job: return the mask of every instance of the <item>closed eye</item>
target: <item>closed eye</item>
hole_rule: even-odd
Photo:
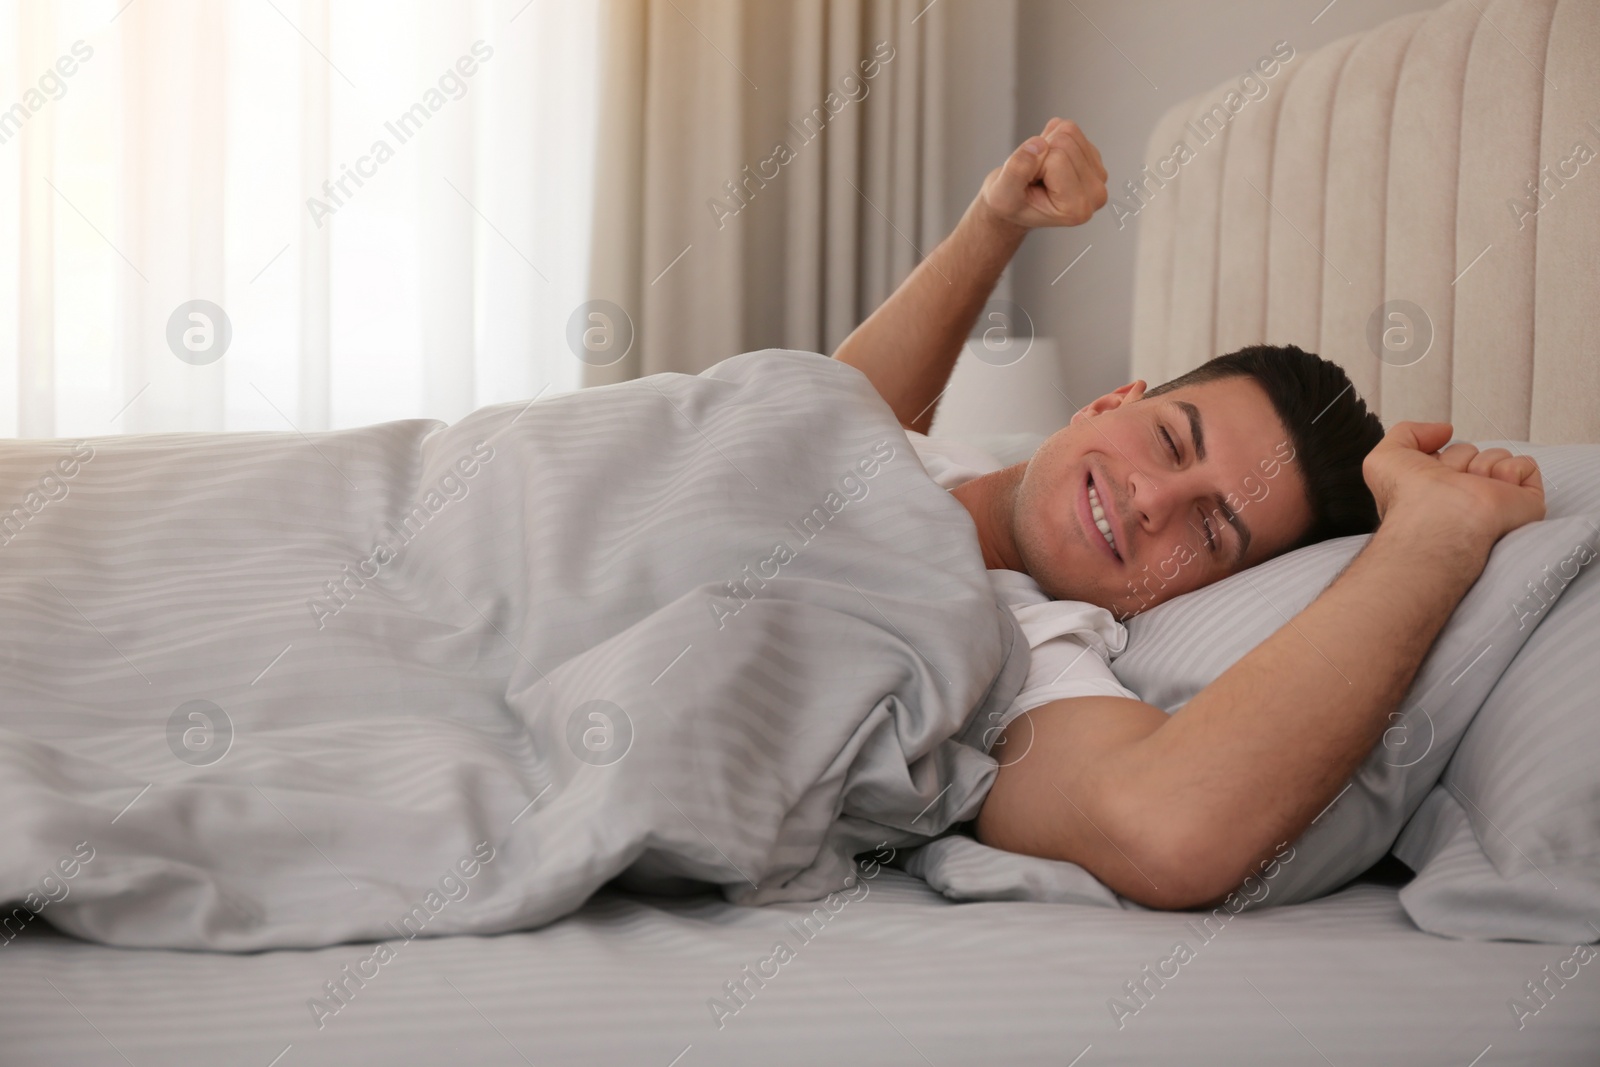
[[[1175,462],[1180,460],[1180,455],[1172,437],[1168,431],[1164,426],[1158,426],[1159,432],[1172,456]]]

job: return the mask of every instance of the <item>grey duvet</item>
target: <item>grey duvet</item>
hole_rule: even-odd
[[[1027,644],[991,590],[969,517],[921,468],[890,410],[855,369],[813,354],[771,350],[735,357],[698,376],[661,375],[542,401],[483,408],[451,426],[421,419],[325,433],[170,434],[0,445],[0,811],[0,899],[11,901],[5,935],[41,919],[106,944],[238,951],[536,927],[570,913],[605,883],[665,891],[712,883],[737,902],[813,899],[848,890],[857,851],[918,843],[975,814],[996,770],[969,727],[1010,702],[1027,673]]]

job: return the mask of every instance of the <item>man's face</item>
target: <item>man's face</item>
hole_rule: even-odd
[[[1296,542],[1310,525],[1311,514],[1294,448],[1265,392],[1250,378],[1231,377],[1145,398],[1143,383],[1133,383],[1099,399],[1074,415],[1069,425],[1048,438],[1029,461],[1015,495],[1012,522],[1016,546],[1026,570],[1051,597],[1096,603],[1122,619],[1274,556]],[[1110,529],[1111,544],[1098,528],[1093,511],[1096,500]]]

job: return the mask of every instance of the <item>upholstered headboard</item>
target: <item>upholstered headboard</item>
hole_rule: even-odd
[[[1150,138],[1137,189],[1112,190],[1140,227],[1131,364],[1135,377],[1161,382],[1220,353],[1255,343],[1295,344],[1340,363],[1387,424],[1403,419],[1451,421],[1461,437],[1600,443],[1600,4],[1592,0],[1456,0],[1276,63],[1267,41],[1255,82],[1228,82],[1167,112]]]

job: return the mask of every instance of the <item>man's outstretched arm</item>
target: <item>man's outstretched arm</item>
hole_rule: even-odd
[[[931,425],[935,403],[944,390],[964,342],[1003,271],[1031,227],[1081,224],[1106,202],[1105,171],[1098,152],[1074,123],[1052,118],[1042,135],[1025,141],[1002,166],[991,173],[956,227],[873,314],[843,341],[833,357],[861,369],[889,404],[904,427],[925,433]]]
[[[1315,601],[1171,716],[1147,704],[1123,698],[1080,698],[1054,702],[1030,713],[1012,725],[1000,740],[1027,754],[1001,770],[977,820],[978,837],[994,847],[1079,863],[1114,891],[1149,907],[1186,908],[1212,903],[1236,887],[1281,845],[1297,839],[1347,782],[1381,736],[1437,634],[1481,572],[1498,537],[1544,515],[1542,480],[1532,459],[1458,443],[1432,456],[1449,439],[1449,424],[1399,423],[1368,457],[1363,470],[1383,519],[1367,546]]]

